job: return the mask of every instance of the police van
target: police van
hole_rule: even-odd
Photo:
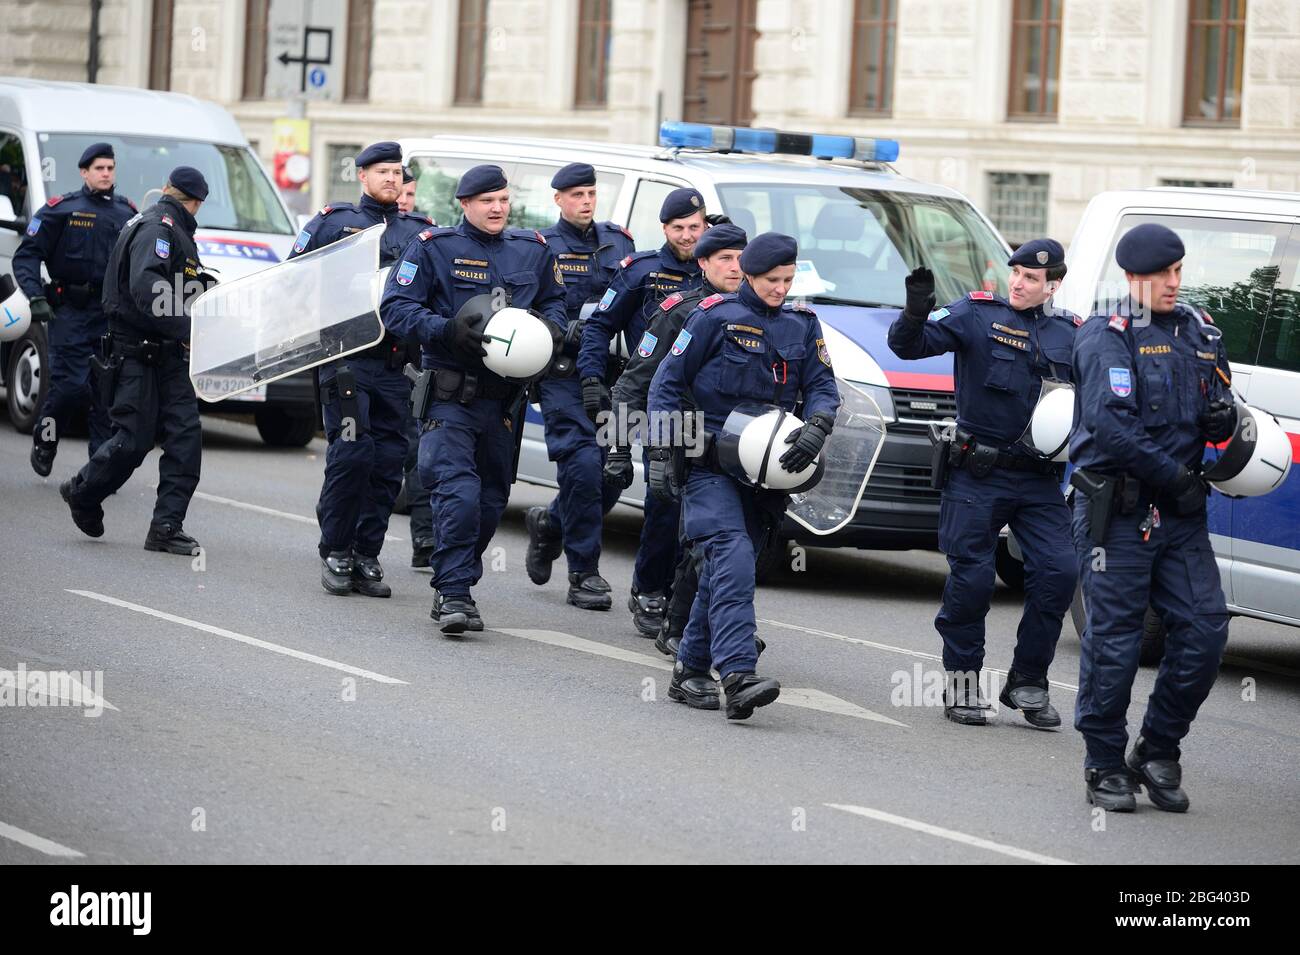
[[[203,264],[225,281],[285,260],[292,246],[296,226],[281,198],[233,118],[219,106],[188,96],[142,89],[0,77],[0,273],[11,273],[11,260],[29,220],[49,198],[82,188],[77,159],[90,142],[111,142],[116,155],[116,190],[142,209],[156,200],[170,170],[179,165],[191,165],[203,172],[211,191],[199,212],[196,239]],[[310,375],[297,375],[215,404],[201,403],[202,410],[252,414],[263,439],[273,445],[304,446],[316,431],[315,398]],[[45,391],[46,331],[36,323],[19,340],[0,344],[0,370],[6,390],[9,420],[18,431],[30,432]],[[247,383],[231,380],[230,390]]]
[[[1274,415],[1290,437],[1292,460],[1300,451],[1300,194],[1221,189],[1157,188],[1103,193],[1091,199],[1067,253],[1068,274],[1054,300],[1063,307],[1085,316],[1127,292],[1123,274],[1113,259],[1117,242],[1131,227],[1156,222],[1176,231],[1186,247],[1179,300],[1204,308],[1223,333],[1236,394],[1243,402]],[[1234,613],[1300,627],[1300,468],[1293,468],[1280,487],[1264,496],[1231,498],[1214,491],[1209,499],[1208,522],[1228,607]],[[1157,614],[1148,612],[1142,662],[1155,662],[1163,654],[1163,628]],[[1085,608],[1076,600],[1074,620],[1081,632]]]
[[[597,218],[626,225],[640,250],[656,249],[665,242],[657,212],[671,190],[687,185],[702,192],[709,212],[723,212],[751,236],[771,230],[796,236],[800,250],[794,294],[812,304],[823,324],[836,374],[872,395],[886,417],[888,435],[853,521],[830,537],[813,537],[787,519],[783,536],[809,544],[884,549],[935,548],[940,496],[930,486],[928,424],[956,417],[951,356],[904,363],[887,348],[886,333],[902,307],[905,275],[922,262],[935,272],[939,299],[950,301],[978,288],[1004,295],[1008,247],[986,218],[958,192],[902,176],[891,167],[899,146],[890,141],[665,122],[658,147],[577,141],[445,136],[402,140],[403,153],[418,179],[416,207],[442,224],[458,223],[461,211],[454,198],[456,180],[470,167],[490,161],[503,167],[511,188],[510,226],[543,229],[555,223],[558,213],[549,183],[557,168],[579,159],[595,167],[598,187]],[[540,412],[534,405],[525,428],[519,473],[521,481],[555,487],[555,467],[547,458]],[[621,500],[642,507],[644,492],[639,456],[635,456],[637,478]],[[781,542],[759,561],[760,573],[782,557]]]

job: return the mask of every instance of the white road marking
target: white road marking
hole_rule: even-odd
[[[8,839],[53,857],[76,858],[85,858],[84,854],[80,852],[13,826],[0,822],[0,837]]]
[[[147,607],[127,601],[93,592],[71,589],[67,592],[174,623],[297,659],[313,663],[355,676],[386,684],[397,685],[408,685],[406,681],[305,652],[286,647],[256,638]]]
[[[550,630],[491,628],[495,631],[524,639],[671,672],[674,666],[664,657],[655,657],[562,632]],[[906,728],[907,725],[856,705],[850,702],[816,689],[783,687],[776,702],[792,706],[873,721]]]
[[[967,845],[988,850],[1021,860],[1046,865],[1075,865],[1076,863],[1026,850],[968,834],[862,806],[826,803],[827,807]]]
[[[856,637],[849,636],[833,632],[786,623],[776,620],[759,618],[758,623],[838,640],[843,642],[906,655],[922,659],[943,663],[940,655],[904,648]],[[1074,692],[1078,691],[1077,685],[1052,680],[1048,680],[1050,685]],[[1005,676],[1007,671],[985,666],[985,670]]]
[[[314,517],[309,517],[282,511],[264,506],[219,496],[196,490],[193,497],[207,501],[257,513],[273,516],[312,526],[318,526],[318,520]],[[405,538],[385,533],[385,541],[401,542]]]
[[[50,679],[45,682],[45,692],[30,689],[26,686],[19,686],[18,671],[0,669],[0,686],[13,687],[15,692],[23,692],[45,700],[53,700],[89,709],[101,708],[117,712],[118,708],[109,703],[78,678],[75,671],[62,670],[54,672],[59,674],[60,679]]]

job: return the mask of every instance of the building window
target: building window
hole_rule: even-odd
[[[343,97],[345,101],[368,101],[373,23],[373,0],[348,0],[347,11],[347,30],[346,61]]]
[[[1013,246],[1046,234],[1049,186],[1049,176],[1045,174],[1010,172],[989,172],[988,179],[990,216],[1006,240]]]
[[[171,74],[173,18],[173,0],[152,0],[149,73],[149,88],[156,90],[169,90]]]
[[[849,115],[888,115],[892,109],[896,21],[896,0],[855,0],[852,42],[852,69],[849,106]]]
[[[575,106],[579,108],[604,108],[607,103],[607,82],[611,32],[611,12],[612,0],[581,0],[579,14],[577,47]]]
[[[1008,116],[1015,119],[1046,121],[1055,120],[1058,109],[1058,89],[1060,65],[1062,0],[1014,0],[1010,68]]]
[[[1240,117],[1246,6],[1246,0],[1192,0],[1189,21],[1184,117],[1187,125],[1240,125]]]
[[[270,0],[247,0],[244,36],[244,52],[242,98],[246,100],[260,100],[265,98],[266,61],[267,53],[267,36],[269,20]]]
[[[482,103],[484,73],[486,52],[488,0],[460,0],[458,28],[457,59],[454,105],[477,105]]]
[[[355,158],[362,148],[362,144],[350,143],[348,144],[331,144],[327,147],[328,159],[328,179],[325,203],[355,202],[361,192],[355,166]]]

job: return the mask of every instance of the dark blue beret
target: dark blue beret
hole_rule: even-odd
[[[190,197],[201,201],[206,200],[209,190],[207,182],[201,173],[193,167],[187,166],[178,166],[169,174],[168,181],[171,185],[180,190]]]
[[[1050,238],[1041,238],[1025,242],[1011,256],[1008,261],[1009,266],[1017,265],[1033,269],[1045,269],[1058,267],[1064,264],[1065,250],[1060,243]]]
[[[375,143],[367,147],[355,157],[355,165],[359,168],[363,168],[375,163],[385,162],[396,163],[402,163],[401,147],[397,142],[386,141]]]
[[[455,195],[457,199],[469,198],[487,192],[498,191],[507,187],[507,182],[504,171],[498,165],[485,164],[473,167],[465,172],[459,181]]]
[[[743,272],[749,275],[762,275],[778,266],[795,264],[798,252],[797,242],[793,237],[775,232],[766,232],[751,240],[740,257],[740,265]]]
[[[1139,274],[1150,274],[1159,272],[1184,258],[1185,252],[1184,244],[1177,234],[1166,226],[1153,223],[1146,223],[1134,227],[1120,239],[1116,249],[1116,262],[1124,271]]]
[[[416,181],[415,177],[407,166],[402,166],[402,177],[403,185],[415,181]]]
[[[557,190],[564,190],[581,186],[596,186],[596,174],[594,168],[588,164],[575,162],[562,167],[551,180],[550,186]]]
[[[736,225],[729,223],[723,223],[715,226],[705,231],[697,243],[694,252],[696,258],[706,258],[721,250],[728,249],[745,249],[748,241],[745,232]]]
[[[82,169],[88,168],[94,160],[101,157],[115,159],[114,151],[111,144],[104,142],[99,142],[91,145],[82,153],[77,166]]]
[[[688,217],[697,212],[702,213],[706,210],[703,197],[700,192],[694,189],[682,187],[672,191],[666,197],[661,205],[660,216],[661,223],[666,223],[672,219]]]

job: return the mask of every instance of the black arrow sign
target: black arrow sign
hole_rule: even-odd
[[[281,64],[286,66],[292,63],[301,63],[300,92],[306,92],[308,66],[316,65],[329,65],[332,60],[332,28],[321,28],[304,26],[302,53],[298,56],[292,56],[286,51],[282,52],[277,59]],[[310,38],[312,34],[322,34],[326,39],[326,52],[324,58],[312,58],[307,55],[310,48]]]

